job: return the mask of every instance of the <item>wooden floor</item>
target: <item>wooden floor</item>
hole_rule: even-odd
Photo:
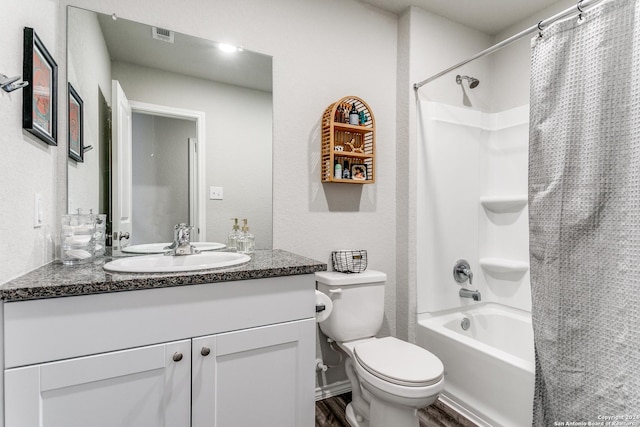
[[[316,427],[350,427],[345,418],[345,410],[346,406],[351,400],[351,393],[346,393],[341,395],[326,399],[316,402],[316,419],[315,423]],[[420,427],[476,427],[476,424],[467,419],[450,408],[438,400],[437,402],[426,408],[419,411]]]

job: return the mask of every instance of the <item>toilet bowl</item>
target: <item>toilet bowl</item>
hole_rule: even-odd
[[[346,369],[355,370],[355,375],[348,376],[357,380],[356,385],[362,387],[364,403],[362,408],[351,408],[347,412],[347,418],[352,427],[377,427],[382,426],[415,427],[419,425],[416,410],[427,406],[436,401],[444,386],[444,368],[442,362],[433,354],[419,347],[392,337],[374,338],[338,343],[338,345],[349,357]],[[357,397],[357,391],[353,394]]]
[[[386,274],[374,271],[365,271],[364,273],[348,275],[334,272],[316,272],[317,288],[331,297],[334,309],[326,320],[320,323],[321,330],[330,338],[334,339],[347,356],[345,369],[352,386],[352,401],[348,406],[346,412],[347,419],[352,427],[419,427],[417,410],[434,402],[444,387],[444,366],[436,356],[424,349],[393,337],[374,338],[381,326],[384,313],[384,286]]]

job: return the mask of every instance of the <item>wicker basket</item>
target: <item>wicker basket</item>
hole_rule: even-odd
[[[367,269],[367,250],[341,250],[332,252],[332,262],[333,270],[344,273],[361,273]]]

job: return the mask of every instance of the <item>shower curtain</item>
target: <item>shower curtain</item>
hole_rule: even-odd
[[[639,0],[609,0],[583,13],[581,19],[573,18],[552,25],[532,41],[532,56],[529,175],[530,249],[533,321],[536,353],[536,372],[533,426],[544,426],[616,422],[608,425],[640,425],[640,13]]]

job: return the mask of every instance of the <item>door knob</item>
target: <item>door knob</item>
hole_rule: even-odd
[[[178,362],[182,360],[183,358],[183,354],[179,352],[175,352],[173,356],[173,361]]]
[[[210,348],[206,347],[202,347],[201,351],[201,355],[203,356],[207,356],[209,355],[211,351]]]

